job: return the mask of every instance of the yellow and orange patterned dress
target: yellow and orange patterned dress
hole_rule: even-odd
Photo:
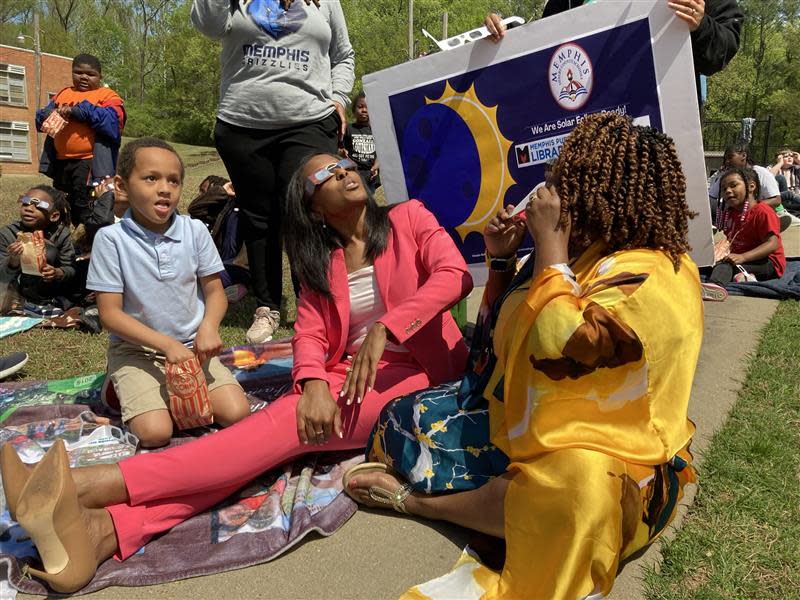
[[[688,447],[695,429],[687,415],[691,387],[702,339],[703,317],[698,269],[691,259],[683,254],[678,272],[664,252],[643,249],[620,251],[607,256],[598,242],[571,264],[550,267],[506,296],[492,334],[497,362],[484,394],[490,402],[491,442],[508,455],[512,477],[505,498],[506,561],[502,572],[492,571],[467,552],[448,575],[410,589],[403,598],[563,599],[598,598],[610,592],[621,560],[652,542],[672,519],[685,484],[695,481]]]

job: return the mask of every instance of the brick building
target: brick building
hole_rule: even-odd
[[[3,174],[27,173],[32,174],[38,172],[38,162],[44,135],[40,134],[37,148],[37,132],[35,126],[35,111],[46,104],[50,97],[62,89],[72,85],[71,68],[71,58],[45,53],[41,54],[41,97],[36,99],[36,78],[35,53],[31,50],[4,45],[0,45],[0,165]]]

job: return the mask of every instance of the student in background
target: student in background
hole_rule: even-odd
[[[748,167],[755,173],[758,184],[754,193],[755,200],[762,202],[773,208],[779,220],[780,231],[785,230],[793,221],[781,203],[780,191],[775,176],[766,168],[752,163],[748,144],[741,139],[728,147],[725,151],[722,168],[709,180],[709,197],[711,208],[712,219],[716,219],[716,215],[719,206],[722,201],[720,183],[725,174],[731,169]]]
[[[67,295],[71,281],[75,273],[74,264],[75,253],[69,226],[69,211],[64,194],[48,185],[37,185],[28,190],[19,198],[20,206],[20,219],[0,229],[0,279],[9,282],[14,290],[25,302],[24,307],[30,314],[38,316],[54,316],[62,312],[56,305],[59,297]],[[21,259],[23,252],[23,244],[19,238],[19,233],[42,231],[45,243],[45,254],[46,264],[42,267],[40,276],[23,273],[21,269]],[[0,300],[0,305],[6,304]]]
[[[367,184],[368,189],[372,192],[380,185],[379,170],[379,165],[376,154],[375,143],[370,123],[368,110],[364,92],[360,92],[352,99],[351,108],[355,116],[355,122],[348,124],[343,143],[347,156],[357,164],[359,173]]]
[[[717,228],[724,232],[730,244],[730,252],[714,266],[709,278],[712,283],[723,286],[734,280],[735,276],[743,270],[752,275],[759,281],[780,278],[785,271],[786,263],[780,232],[778,218],[774,211],[764,203],[756,201],[755,194],[759,187],[758,178],[753,170],[747,167],[736,167],[727,171],[720,181],[721,196],[724,202],[718,211],[717,220]]]
[[[40,161],[40,172],[52,178],[54,187],[66,193],[74,225],[83,224],[94,230],[113,221],[93,219],[92,211],[91,188],[93,184],[115,174],[115,166],[125,120],[125,113],[122,100],[116,91],[102,85],[102,68],[98,58],[89,54],[79,54],[73,59],[72,68],[73,85],[58,92],[48,104],[36,112],[36,125],[38,130],[48,134]],[[54,111],[67,122],[60,128],[53,129],[48,119]]]
[[[792,215],[797,216],[800,212],[800,153],[786,148],[777,153],[775,164],[769,168],[770,172],[775,176],[780,192],[781,202],[784,206]]]

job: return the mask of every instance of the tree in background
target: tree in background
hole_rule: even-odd
[[[771,115],[774,121],[773,150],[782,144],[800,148],[800,0],[738,0],[746,16],[738,53],[725,70],[711,78],[709,82],[709,93],[705,117],[709,120],[738,120],[744,117],[764,119]]]
[[[16,37],[20,30],[30,35],[34,8],[41,14],[43,51],[71,56],[79,52],[90,52],[102,58],[106,81],[125,98],[129,116],[126,134],[133,136],[151,134],[186,143],[210,144],[218,96],[219,74],[219,46],[196,32],[189,23],[190,0],[0,0],[0,43],[17,46]],[[710,120],[738,120],[745,116],[763,119],[772,114],[775,125],[774,144],[800,147],[800,0],[738,0],[747,16],[739,52],[728,68],[710,79],[706,118]],[[341,0],[356,53],[357,89],[362,75],[404,62],[408,55],[407,26],[407,0]],[[442,15],[447,11],[450,36],[479,26],[490,10],[530,19],[539,17],[546,0],[414,0],[415,55],[437,50],[421,33],[423,28],[442,39]]]

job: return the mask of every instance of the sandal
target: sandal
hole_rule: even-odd
[[[396,491],[392,492],[378,486],[370,486],[368,493],[371,500],[383,505],[389,506],[398,512],[405,514],[409,514],[403,503],[412,492],[412,487],[407,483],[401,485]],[[350,490],[349,483],[353,476],[359,473],[365,473],[375,471],[389,473],[390,469],[386,464],[375,462],[367,462],[355,466],[349,469],[343,476],[343,485],[345,493],[355,501],[359,502]]]

